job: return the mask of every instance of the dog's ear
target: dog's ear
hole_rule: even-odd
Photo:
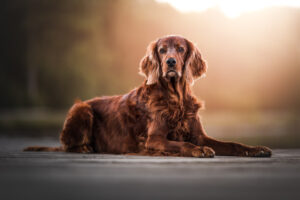
[[[204,77],[207,70],[207,66],[206,62],[202,57],[198,48],[191,42],[187,40],[186,41],[188,46],[188,50],[185,62],[185,64],[186,78],[191,85],[193,85],[195,80],[200,79],[198,78]]]
[[[153,41],[148,45],[146,54],[140,62],[140,71],[139,73],[147,78],[147,80],[146,84],[149,85],[153,84],[157,82],[159,78],[159,62],[157,52],[157,41]]]

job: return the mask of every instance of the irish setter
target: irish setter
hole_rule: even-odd
[[[76,102],[70,110],[66,118],[60,137],[62,147],[27,147],[25,151],[59,151],[83,153],[101,153],[178,156],[193,157],[214,157],[214,155],[231,156],[266,157],[271,157],[271,150],[263,146],[249,146],[237,143],[219,141],[207,136],[201,124],[198,112],[201,104],[192,93],[190,88],[196,80],[205,74],[207,66],[198,49],[191,41],[179,36],[165,36],[149,44],[146,54],[140,63],[140,74],[144,75],[146,79],[141,86],[124,95],[104,97],[98,97],[82,102]]]

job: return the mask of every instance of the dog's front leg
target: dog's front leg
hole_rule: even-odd
[[[272,151],[268,147],[262,146],[251,146],[243,144],[232,142],[225,142],[214,139],[206,135],[206,134],[201,124],[199,117],[198,117],[193,120],[191,129],[192,131],[193,139],[192,143],[198,145],[202,146],[204,145],[210,147],[215,151],[216,155],[227,156],[235,156],[256,157],[269,157],[272,155]]]
[[[268,147],[262,146],[251,146],[243,144],[232,142],[225,142],[217,140],[207,136],[208,135],[204,135],[201,137],[202,143],[200,143],[210,147],[214,149],[216,153],[216,155],[235,156],[256,157],[269,157],[272,155],[272,151]]]
[[[166,126],[161,122],[152,122],[149,127],[148,130],[148,135],[147,140],[145,145],[146,149],[151,150],[164,152],[173,153],[179,153],[180,156],[189,157],[214,157],[215,153],[211,148],[203,146],[203,147],[198,146],[188,142],[171,141],[167,139],[167,135],[168,131]]]

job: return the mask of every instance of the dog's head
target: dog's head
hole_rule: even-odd
[[[196,79],[204,75],[207,69],[206,63],[203,59],[197,47],[193,43],[186,39],[182,37],[178,36],[167,36],[150,43],[147,50],[145,57],[141,60],[140,65],[140,73],[147,77],[147,86],[156,83],[160,77],[167,81],[177,81],[180,79],[185,79],[192,85]]]

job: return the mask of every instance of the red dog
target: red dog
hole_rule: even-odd
[[[52,148],[48,147],[27,147],[26,151],[61,151],[83,153],[112,153],[119,154],[132,153],[144,155],[165,155],[199,157],[213,157],[214,155],[270,157],[272,152],[269,148],[261,146],[256,147],[230,142],[222,142],[208,137],[203,129],[198,115],[198,111],[201,105],[193,95],[190,89],[195,80],[204,75],[207,67],[199,51],[193,43],[180,36],[168,36],[159,39],[150,44],[146,55],[140,63],[140,73],[147,78],[141,86],[124,95],[108,97],[99,97],[83,102],[76,102],[68,113],[60,138],[63,147]]]

